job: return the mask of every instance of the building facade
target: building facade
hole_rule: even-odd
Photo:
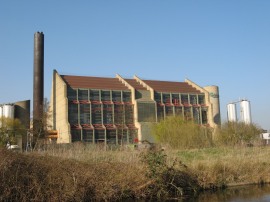
[[[126,79],[117,74],[115,78],[112,78],[65,75],[61,75],[54,69],[50,102],[51,116],[51,123],[52,129],[57,131],[58,134],[57,143],[69,143],[79,141],[94,143],[101,142],[120,144],[139,142],[145,140],[152,142],[154,141],[151,135],[151,124],[162,120],[167,116],[180,116],[186,119],[194,120],[195,123],[215,127],[220,124],[219,95],[218,86],[208,86],[204,88],[187,79],[183,82],[158,81],[154,80],[143,80],[136,76],[132,79]]]

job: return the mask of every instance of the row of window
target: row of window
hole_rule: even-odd
[[[102,104],[77,104],[69,103],[68,108],[68,120],[71,125],[80,124],[117,124],[134,124],[134,110],[133,105],[124,105]],[[171,106],[164,106],[153,103],[138,103],[138,122],[155,122],[157,117],[158,121],[163,120],[167,116],[181,116],[185,119],[194,119],[195,123],[202,124],[207,124],[207,107]]]
[[[78,124],[133,124],[134,122],[133,116],[134,112],[134,110],[133,105],[125,105],[103,104],[75,104],[70,102],[68,105],[68,120],[71,125]]]
[[[113,91],[85,89],[74,89],[69,87],[67,91],[67,96],[69,100],[82,100],[99,101],[103,101],[122,102],[131,102],[131,92],[129,91]]]
[[[75,129],[71,129],[71,141],[73,142],[80,141],[92,143],[105,142],[106,140],[106,143],[119,144],[132,143],[136,142],[137,136],[137,130],[126,129],[120,130],[87,130]]]
[[[157,93],[156,91],[155,96],[155,101],[158,103],[167,103],[177,105],[181,105],[179,104],[186,105],[190,105],[188,104],[195,105],[204,105],[205,103],[205,95],[201,94],[187,94],[169,93]]]
[[[173,106],[162,106],[158,105],[157,108],[157,113],[158,121],[162,120],[167,116],[179,116],[186,120],[193,120],[195,123],[200,124],[206,124],[208,123],[207,116],[207,107],[191,107]]]
[[[67,94],[69,100],[80,100],[101,101],[123,102],[131,102],[131,92],[129,91],[114,91],[104,90],[82,89],[74,89],[69,87],[68,90]],[[176,105],[182,104],[183,105],[191,104],[192,105],[204,105],[205,103],[205,95],[203,94],[193,94],[171,93],[165,93],[155,92],[154,98],[157,103],[168,103]]]

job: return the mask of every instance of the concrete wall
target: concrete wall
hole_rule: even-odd
[[[211,104],[212,114],[213,120],[212,118],[213,123],[211,124],[215,125],[219,125],[221,124],[220,107],[219,94],[219,90],[218,86],[207,86],[203,88],[209,92],[209,100]]]
[[[71,141],[70,126],[68,122],[68,106],[67,91],[67,87],[65,83],[61,77],[57,72],[58,71],[54,71],[53,76],[53,82],[52,86],[53,90],[52,89],[50,108],[52,111],[52,125],[54,130],[57,130],[58,134],[57,144],[58,143],[70,143]]]

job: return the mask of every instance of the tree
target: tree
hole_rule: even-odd
[[[33,122],[35,121],[35,127],[33,128],[32,135],[33,133],[32,147],[35,148],[38,142],[42,139],[44,140],[45,136],[47,135],[49,130],[51,129],[51,124],[50,126],[49,122],[51,115],[49,108],[49,102],[46,97],[45,99],[44,97],[43,107],[43,111],[39,114],[43,114],[42,115],[41,119],[38,120],[32,120],[33,126],[34,124]]]
[[[259,140],[259,134],[261,133],[262,129],[258,126],[255,124],[246,124],[242,122],[225,122],[221,127],[218,132],[217,139],[217,144],[224,145],[228,145],[232,146],[239,145],[243,145],[252,144]]]
[[[23,124],[17,119],[13,119],[4,117],[1,117],[0,120],[0,145],[3,146],[7,144],[8,142],[11,144],[17,144],[17,140],[16,136],[22,136],[26,135],[27,131]]]
[[[181,117],[175,116],[169,116],[162,121],[152,126],[152,132],[157,142],[167,144],[173,148],[178,149],[183,148],[197,148],[208,147],[212,145],[212,133],[211,129],[194,123],[192,120],[185,120]]]

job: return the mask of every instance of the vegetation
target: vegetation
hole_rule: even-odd
[[[201,149],[177,150],[157,150],[141,151],[121,148],[113,150],[106,150],[102,147],[79,144],[57,146],[30,153],[20,153],[4,150],[0,150],[0,201],[4,200],[9,201],[86,201],[102,201],[132,199],[160,199],[177,197],[178,198],[187,195],[196,195],[201,189],[217,189],[233,185],[246,184],[258,184],[270,182],[270,170],[269,147],[216,147]]]
[[[225,145],[229,146],[244,145],[253,145],[259,142],[260,139],[259,134],[261,133],[262,129],[256,125],[254,124],[246,124],[242,122],[225,122],[218,131],[216,137],[217,135],[216,144],[219,145]]]
[[[1,128],[0,126],[0,147],[3,146],[5,146],[8,142],[11,144],[15,144],[17,143],[17,139],[16,136],[21,135],[25,135],[26,131],[24,127],[18,119],[14,119],[3,117],[0,119]]]
[[[270,163],[270,159],[268,158],[270,149],[269,147],[217,147],[215,148],[211,148],[196,150],[182,151],[178,151],[175,153],[189,168],[195,172],[198,177],[199,184],[203,188],[220,187],[224,187],[236,185],[249,184],[255,184],[270,183],[270,169],[269,167]]]
[[[206,148],[216,146],[226,146],[249,145],[249,146],[260,143],[260,139],[259,134],[261,133],[262,129],[258,126],[254,124],[246,124],[242,122],[227,122],[222,125],[217,131],[215,135],[216,139],[213,139],[212,134],[213,132],[210,127],[200,126],[192,121],[188,121],[184,120],[180,117],[173,117],[171,116],[160,122],[154,125],[152,132],[157,141],[162,144],[167,145],[174,149],[183,149]]]
[[[43,108],[40,112],[40,114],[41,118],[36,120],[32,119],[31,121],[33,126],[32,130],[33,128],[32,135],[33,133],[32,146],[34,150],[41,144],[43,144],[43,141],[49,130],[51,130],[52,126],[48,123],[50,123],[51,115],[52,117],[51,112],[49,108],[49,102],[47,98],[44,98],[43,104]]]
[[[153,126],[153,134],[160,143],[146,150],[139,150],[135,148],[121,146],[113,147],[103,145],[83,144],[84,143],[46,145],[37,149],[33,152],[27,153],[19,153],[2,149],[0,153],[0,201],[83,201],[118,201],[127,199],[141,199],[145,200],[154,199],[167,199],[183,197],[187,195],[196,195],[201,190],[222,188],[233,185],[270,183],[270,161],[269,157],[270,148],[261,146],[258,139],[260,129],[255,125],[244,125],[240,123],[225,123],[217,132],[217,138],[213,141],[211,137],[211,130],[181,119],[177,117],[169,117],[162,122]]]
[[[199,189],[198,182],[195,175],[188,171],[187,167],[183,164],[176,158],[172,164],[169,164],[167,155],[161,150],[151,150],[141,155],[142,161],[147,167],[146,172],[146,176],[150,179],[152,179],[152,184],[149,188],[152,197],[160,199],[165,199],[177,197],[182,197],[185,195],[195,195]]]
[[[157,142],[167,145],[174,149],[181,149],[202,148],[209,147],[213,145],[212,138],[212,133],[211,129],[194,123],[194,122],[189,120],[185,120],[180,117],[169,116],[164,120],[154,125],[153,124],[152,133],[155,138]]]

